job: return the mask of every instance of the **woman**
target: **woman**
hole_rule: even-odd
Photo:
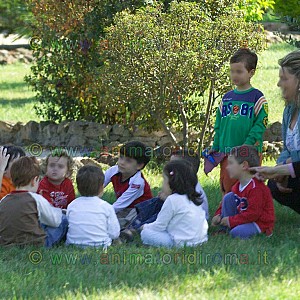
[[[300,161],[300,116],[299,114],[300,104],[300,50],[297,50],[290,53],[278,61],[280,66],[278,86],[281,88],[282,94],[286,104],[283,115],[282,133],[284,145],[284,148],[277,161],[277,165],[282,165],[295,162]],[[273,180],[269,180],[268,185],[271,190],[273,197],[280,203],[291,208],[300,214],[300,178],[294,178],[285,175],[277,177]]]

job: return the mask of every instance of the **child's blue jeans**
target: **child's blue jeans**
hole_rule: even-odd
[[[68,227],[68,221],[66,215],[63,214],[62,216],[62,220],[61,224],[57,227],[51,227],[44,224],[41,224],[42,229],[45,231],[46,235],[45,246],[47,247],[51,247],[60,242],[66,235]]]
[[[128,227],[129,228],[139,229],[141,226],[147,223],[151,223],[155,221],[157,217],[157,216],[161,209],[163,205],[164,201],[157,197],[142,202],[135,205],[135,207],[137,211],[137,216],[131,223]]]
[[[235,238],[236,237],[243,239],[247,239],[255,235],[260,233],[261,231],[258,225],[254,222],[250,223],[247,223],[239,225],[230,230],[230,235]],[[236,201],[235,194],[231,192],[227,194],[223,198],[221,215],[222,219],[224,217],[233,216],[239,213],[237,209],[238,202]]]

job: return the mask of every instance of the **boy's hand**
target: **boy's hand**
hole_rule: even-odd
[[[220,225],[224,226],[229,227],[229,220],[228,222],[229,217],[223,217],[221,220]]]
[[[10,154],[7,154],[7,148],[1,147],[0,148],[0,172],[3,172],[4,173],[6,167],[10,156]]]
[[[221,216],[219,215],[217,215],[213,217],[211,223],[212,226],[216,226],[220,224],[221,220]]]
[[[158,197],[163,201],[167,200],[165,199],[170,195],[167,195],[163,192],[161,190],[158,194]]]
[[[218,152],[216,150],[212,149],[211,148],[208,152],[208,156],[209,155],[213,153]]]

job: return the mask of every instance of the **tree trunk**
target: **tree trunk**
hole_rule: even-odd
[[[198,153],[200,153],[203,148],[203,142],[209,118],[210,118],[212,106],[214,101],[214,80],[211,80],[211,82],[209,92],[209,99],[206,110],[205,119],[203,127],[201,131],[200,137],[198,141]]]

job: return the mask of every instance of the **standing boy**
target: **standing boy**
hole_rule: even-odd
[[[255,72],[258,59],[256,54],[248,49],[240,49],[230,58],[230,76],[233,83],[237,87],[225,94],[218,109],[215,124],[215,135],[212,148],[209,153],[218,152],[224,153],[225,157],[221,162],[220,180],[221,190],[224,195],[231,191],[232,186],[236,183],[236,179],[230,177],[226,169],[228,162],[228,155],[233,147],[239,146],[244,144],[256,146],[260,154],[262,151],[262,138],[268,123],[268,104],[262,92],[252,87],[250,81]]]

